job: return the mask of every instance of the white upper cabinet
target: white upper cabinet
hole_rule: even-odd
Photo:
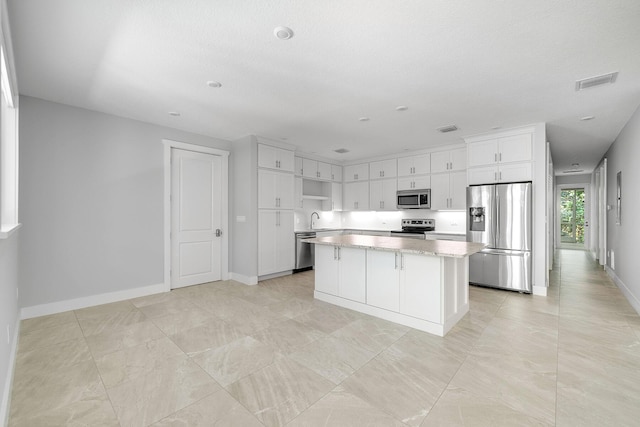
[[[343,167],[338,165],[333,165],[332,163],[331,168],[331,180],[335,182],[340,182],[341,184],[343,177]]]
[[[467,166],[467,162],[466,155],[467,157],[466,147],[457,149],[435,152],[431,153],[431,173],[436,173],[456,171],[465,170]]]
[[[390,160],[377,161],[369,163],[369,171],[370,169],[369,178],[372,179],[391,178],[396,177],[397,173],[397,159],[388,159]]]
[[[295,191],[294,178],[292,174],[266,170],[258,170],[258,207],[261,209],[294,209],[294,195]]]
[[[295,175],[298,176],[302,176],[303,172],[303,158],[295,156]]]
[[[306,178],[321,180],[331,180],[331,165],[327,163],[309,159],[303,158],[302,161],[302,176]]]
[[[294,172],[295,165],[294,152],[292,151],[264,144],[258,143],[258,167],[265,168],[276,169],[285,172]]]
[[[344,184],[343,209],[348,211],[357,210],[369,210],[369,181],[365,181],[361,182],[352,182]]]
[[[416,175],[427,174],[431,173],[430,160],[430,154],[422,154],[424,155],[419,155],[407,157],[402,157],[397,159],[397,163],[398,175],[400,177]]]
[[[532,160],[532,135],[529,133],[517,135],[509,136],[468,143],[468,159],[469,167],[484,166],[502,163],[520,162]]]
[[[346,182],[361,181],[365,181],[369,179],[369,163],[364,163],[362,164],[350,165],[344,167],[344,181]]]
[[[431,174],[431,210],[464,210],[466,203],[466,191],[467,179],[466,172],[462,171],[458,171],[450,173]]]
[[[371,210],[396,210],[397,206],[396,197],[396,190],[397,186],[396,179],[383,179],[379,180],[370,180],[370,200],[369,205]]]
[[[397,190],[427,189],[431,188],[431,180],[430,175],[420,175],[418,176],[404,177],[398,178],[397,183]]]

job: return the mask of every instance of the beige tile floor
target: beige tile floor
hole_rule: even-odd
[[[618,289],[584,251],[562,250],[558,255],[548,298],[474,287],[470,288],[471,311],[444,339],[313,300],[313,272],[270,280],[252,288],[230,281],[190,287],[163,294],[23,321],[11,403],[10,426],[326,426],[638,426],[640,421],[640,319]]]

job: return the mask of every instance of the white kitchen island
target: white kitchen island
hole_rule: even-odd
[[[310,239],[306,241],[315,244],[315,298],[327,302],[421,330],[443,337],[469,310],[468,275],[468,256],[483,249],[484,244],[454,241],[424,240],[406,238],[363,235],[343,235]]]

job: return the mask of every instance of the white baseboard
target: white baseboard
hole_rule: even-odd
[[[4,426],[8,425],[9,418],[10,396],[11,398],[12,385],[15,368],[15,363],[17,352],[20,328],[20,320],[16,318],[16,325],[14,329],[13,338],[11,345],[9,356],[8,370],[3,390],[2,400],[0,403],[0,425]]]
[[[532,288],[532,291],[533,295],[542,296],[547,296],[547,292],[548,288],[545,286],[535,286],[535,284]]]
[[[236,273],[230,272],[228,277],[232,280],[248,285],[257,285],[258,281],[258,277],[256,276],[247,276]]]
[[[90,296],[56,302],[21,308],[21,319],[25,319],[64,312],[93,306],[115,302],[159,293],[166,292],[168,287],[162,282],[161,284],[151,285],[136,288],[113,292]]]
[[[605,265],[605,270],[614,282],[623,293],[629,302],[639,315],[640,313],[640,301],[622,281],[608,265]]]

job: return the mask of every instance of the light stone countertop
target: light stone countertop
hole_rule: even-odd
[[[304,240],[307,242],[316,244],[379,250],[408,253],[449,257],[463,257],[471,255],[482,250],[485,246],[485,244],[459,241],[441,240],[426,240],[397,237],[376,236],[364,235],[341,235],[339,236],[321,237]]]

